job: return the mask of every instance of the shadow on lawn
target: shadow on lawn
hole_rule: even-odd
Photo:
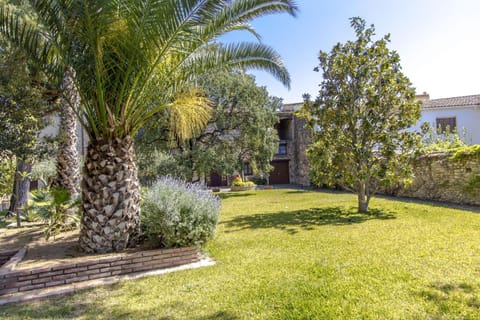
[[[445,284],[439,283],[435,283],[418,293],[423,299],[432,304],[435,310],[435,316],[439,316],[443,317],[446,315],[465,314],[465,311],[477,316],[480,309],[479,288],[465,283],[452,284],[450,283]]]
[[[347,225],[361,223],[369,220],[378,219],[383,220],[396,219],[392,212],[375,209],[371,209],[368,214],[363,214],[357,213],[355,208],[347,209],[340,207],[329,207],[325,208],[312,208],[303,210],[291,211],[284,211],[272,213],[263,213],[259,214],[238,216],[231,220],[222,223],[228,228],[233,228],[225,232],[232,232],[245,229],[272,228],[280,229],[292,234],[297,233],[299,228],[303,230],[312,230],[314,226],[331,225]]]
[[[241,197],[246,197],[255,195],[251,193],[246,193],[242,191],[243,192],[227,192],[217,193],[218,196],[222,199],[234,198]]]
[[[114,295],[122,287],[123,283],[117,283],[112,285],[107,285],[98,290],[92,289],[81,290],[80,293],[69,293],[59,296],[20,303],[0,306],[0,318],[27,319],[76,319],[80,317],[87,319],[116,319],[120,320],[139,319],[174,320],[184,319],[184,317],[176,316],[177,312],[184,311],[187,306],[185,301],[172,301],[168,302],[160,299],[155,303],[139,308],[123,308],[121,304],[110,305],[105,303],[103,298],[109,296],[111,291]],[[230,311],[222,310],[211,310],[210,314],[204,315],[191,314],[187,319],[198,320],[235,320],[240,318]],[[144,298],[144,291],[140,294]]]

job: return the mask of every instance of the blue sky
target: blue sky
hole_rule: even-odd
[[[310,93],[314,98],[318,92],[318,85],[321,81],[321,72],[312,72],[317,63],[319,50],[328,51],[337,43],[356,39],[347,19],[354,16],[359,16],[367,20],[367,24],[375,24],[377,36],[391,33],[390,48],[397,51],[400,55],[404,74],[409,77],[418,93],[428,92],[433,99],[438,98],[476,94],[480,94],[480,0],[335,0],[331,1],[311,0],[297,1],[301,11],[296,18],[286,15],[275,15],[264,17],[253,22],[253,26],[262,35],[262,42],[275,48],[281,55],[291,75],[292,83],[290,92],[266,72],[253,72],[259,85],[266,86],[271,95],[282,97],[285,103],[301,102],[303,93]],[[227,36],[224,41],[245,40],[256,41],[250,34],[235,33]]]

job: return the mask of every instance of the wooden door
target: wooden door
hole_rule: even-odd
[[[272,172],[270,173],[269,182],[271,184],[288,184],[290,183],[289,176],[289,162],[287,161],[276,161],[271,163],[274,168]]]

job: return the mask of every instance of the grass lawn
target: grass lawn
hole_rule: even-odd
[[[291,190],[267,190],[224,194],[221,220],[216,238],[205,249],[217,262],[216,266],[120,283],[74,294],[22,304],[0,307],[0,318],[27,319],[60,318],[112,319],[394,319],[480,319],[480,216],[477,212],[434,205],[375,198],[370,205],[375,215],[360,215],[355,213],[356,197],[348,194]]]

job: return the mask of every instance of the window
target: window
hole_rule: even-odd
[[[279,123],[276,126],[277,132],[278,130],[279,139],[282,140],[291,140],[292,138],[292,120],[290,119],[281,119]]]
[[[450,117],[446,118],[436,118],[436,127],[439,132],[439,133],[454,132],[456,129],[456,117]]]
[[[278,154],[284,155],[287,154],[287,144],[285,143],[280,143],[278,148],[277,153]]]
[[[253,175],[253,171],[251,166],[247,163],[248,164],[244,164],[244,169],[243,167],[244,175]]]

